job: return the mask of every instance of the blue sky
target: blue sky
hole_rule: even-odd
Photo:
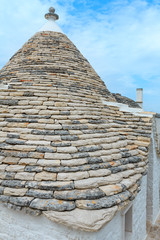
[[[60,20],[57,22],[64,32],[74,43],[91,64],[106,84],[107,88],[112,92],[120,93],[135,100],[136,96],[136,88],[144,88],[144,109],[148,111],[160,112],[160,20],[160,5],[159,1],[133,0],[117,0],[113,1],[93,0],[25,0],[0,0],[0,68],[2,68],[12,55],[45,23],[44,15],[50,6],[54,6],[57,12],[60,16]]]

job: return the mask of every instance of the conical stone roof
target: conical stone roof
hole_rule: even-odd
[[[140,188],[140,180],[146,172],[148,149],[152,124],[150,117],[142,116],[136,116],[130,113],[121,112],[118,107],[106,106],[103,101],[116,101],[113,95],[108,91],[103,82],[72,42],[62,32],[42,31],[35,34],[9,61],[0,72],[1,89],[0,102],[0,200],[13,208],[23,209],[36,215],[43,213],[52,220],[81,228],[87,231],[100,229],[103,224],[111,219],[117,211],[130,202],[136,195]],[[93,216],[90,223],[85,223],[83,214]],[[102,215],[104,219],[96,226],[91,226],[93,219],[98,222]],[[80,223],[73,221],[74,217]]]

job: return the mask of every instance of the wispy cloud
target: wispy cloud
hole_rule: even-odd
[[[123,94],[129,97],[135,98],[136,87],[143,87],[145,96],[145,109],[156,111],[160,111],[160,70],[159,66],[160,58],[160,6],[158,1],[137,0],[131,0],[121,1],[117,0],[113,1],[87,1],[83,0],[79,1],[73,0],[29,0],[25,1],[17,0],[12,1],[1,0],[0,17],[0,67],[2,67],[5,63],[25,41],[37,31],[45,21],[43,16],[52,4],[60,15],[59,24],[63,30],[87,58],[98,73],[105,82],[109,90]]]

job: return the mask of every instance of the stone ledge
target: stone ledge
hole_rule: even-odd
[[[118,207],[116,206],[108,209],[98,210],[87,210],[75,209],[71,211],[67,212],[48,211],[43,213],[48,219],[59,224],[63,224],[69,227],[84,231],[90,232],[94,232],[99,230],[107,223],[112,220],[118,209]]]

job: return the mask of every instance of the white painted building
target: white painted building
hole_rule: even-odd
[[[1,87],[0,110],[0,240],[119,240],[145,240],[147,232],[154,223],[159,213],[159,184],[160,180],[159,167],[159,149],[160,119],[158,115],[145,112],[140,108],[131,107],[126,104],[118,102],[117,97],[110,93],[88,62],[54,22],[59,18],[52,7],[46,17],[49,21],[16,53],[0,72]]]

